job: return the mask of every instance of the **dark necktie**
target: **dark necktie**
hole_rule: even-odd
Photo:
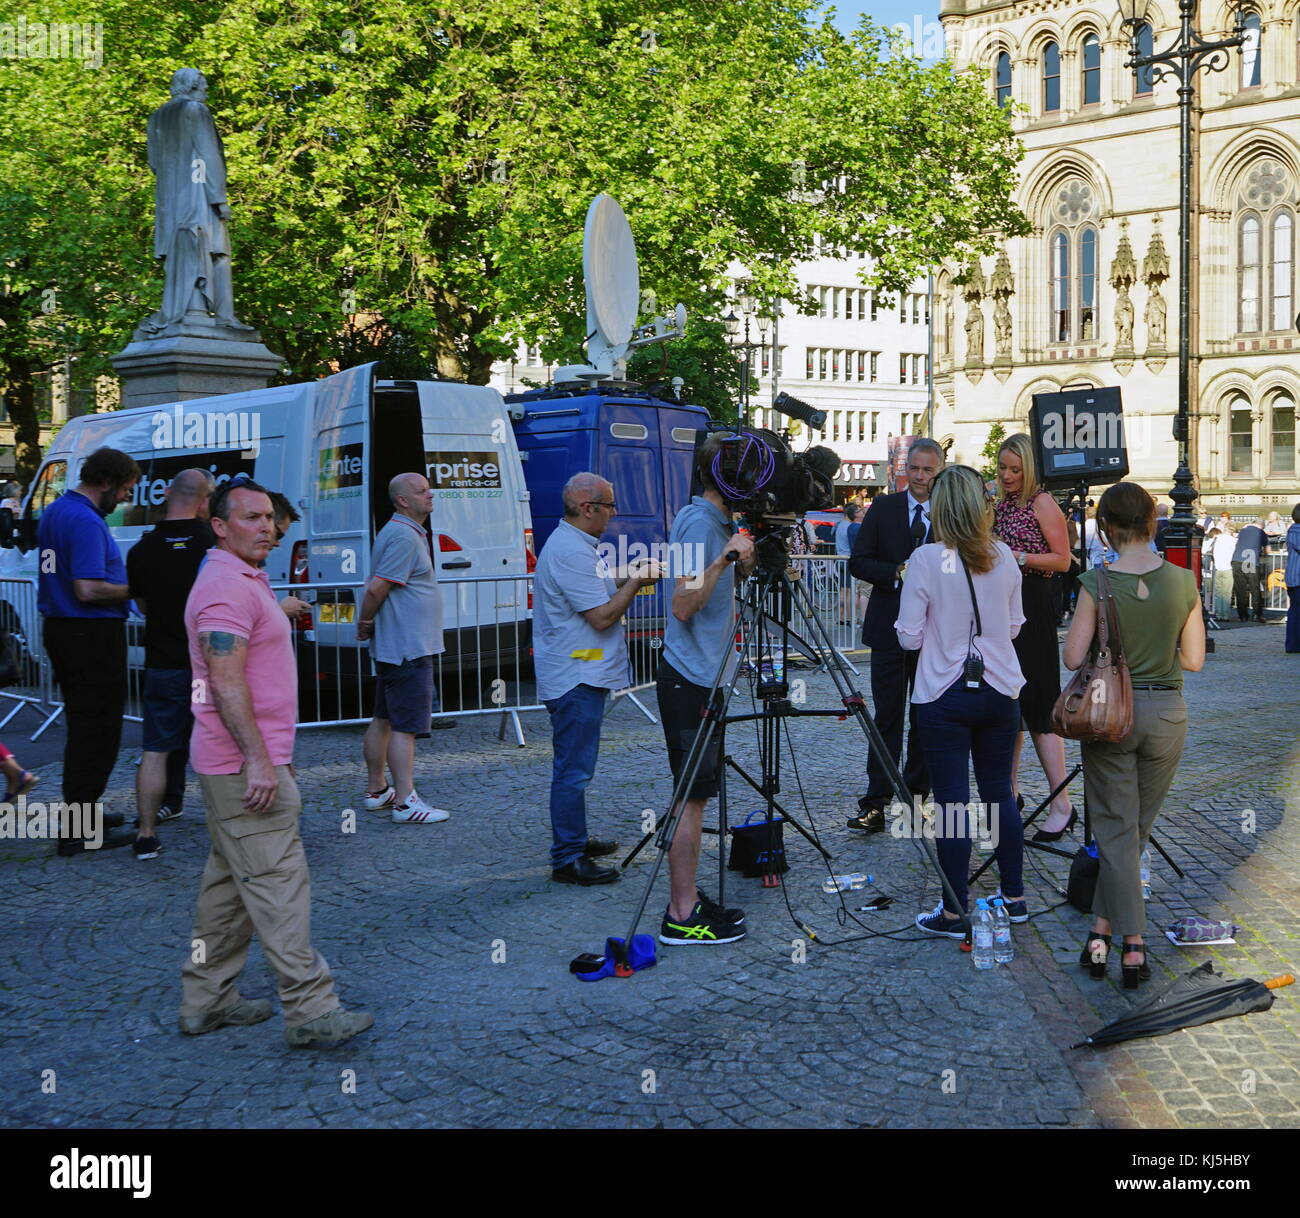
[[[923,515],[923,506],[919,504],[914,508],[914,517],[911,525],[912,549],[914,550],[924,543],[927,530]]]

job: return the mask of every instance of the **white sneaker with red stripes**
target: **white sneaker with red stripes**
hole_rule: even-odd
[[[395,806],[391,814],[391,822],[401,824],[431,824],[448,820],[451,814],[444,810],[431,807],[420,798],[417,793],[412,792],[406,801]]]

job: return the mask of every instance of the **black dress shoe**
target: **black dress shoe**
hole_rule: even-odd
[[[874,833],[883,832],[885,828],[885,818],[883,810],[873,808],[856,817],[846,819],[846,824],[848,828]]]
[[[115,828],[104,833],[101,842],[97,848],[92,849],[92,843],[82,839],[60,839],[57,846],[57,856],[68,857],[85,852],[93,853],[134,844],[137,836],[133,830],[122,828]]]
[[[584,857],[580,858],[552,871],[551,878],[556,882],[587,886],[611,883],[621,878],[617,869],[601,867]]]
[[[582,855],[587,858],[601,857],[613,854],[619,849],[619,842],[611,840],[589,837]]]

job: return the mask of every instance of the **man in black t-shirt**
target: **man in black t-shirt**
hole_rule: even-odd
[[[128,555],[127,567],[131,593],[146,620],[144,636],[146,664],[143,693],[143,755],[137,774],[138,836],[133,849],[140,859],[155,858],[161,847],[155,832],[161,805],[169,785],[175,785],[178,762],[181,792],[192,724],[190,659],[184,620],[185,604],[201,563],[214,538],[207,522],[209,501],[215,487],[211,475],[199,468],[180,471],[167,490],[165,518],[137,542]],[[169,804],[170,818],[179,815],[179,801]]]

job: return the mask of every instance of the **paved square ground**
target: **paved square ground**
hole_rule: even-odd
[[[528,748],[497,740],[495,720],[467,719],[419,744],[417,783],[425,797],[454,811],[446,825],[398,826],[361,808],[360,728],[302,732],[296,757],[306,804],[302,827],[314,880],[314,940],[333,967],[346,1005],[375,1012],[375,1030],[334,1050],[288,1050],[279,1021],[187,1039],[176,1031],[179,976],[207,840],[196,782],[183,820],[163,827],[164,855],[142,864],[128,850],[59,860],[44,843],[0,841],[0,897],[7,915],[0,993],[6,1051],[0,1065],[4,1125],[48,1127],[651,1126],[1294,1126],[1300,1123],[1300,987],[1280,991],[1272,1011],[1099,1053],[1067,1047],[1130,1005],[1113,964],[1106,984],[1091,983],[1075,964],[1088,920],[1060,902],[1067,861],[1031,851],[1027,874],[1033,922],[1016,930],[1017,960],[1009,967],[978,974],[954,943],[903,934],[833,947],[809,942],[786,908],[826,942],[863,934],[820,889],[826,869],[798,835],[786,835],[793,868],[782,891],[737,880],[726,899],[748,908],[750,936],[732,947],[661,949],[659,965],[630,979],[581,984],[567,973],[568,959],[625,932],[650,864],[643,852],[619,884],[585,891],[549,882],[546,802],[551,752],[546,716],[525,715]],[[1296,935],[1300,866],[1300,656],[1283,655],[1280,627],[1225,629],[1204,673],[1188,677],[1191,729],[1184,763],[1156,833],[1187,877],[1158,862],[1151,911],[1154,927],[1190,912],[1230,918],[1242,927],[1235,947],[1190,949],[1155,943],[1156,982],[1209,958],[1233,978],[1300,971]],[[914,843],[844,829],[865,782],[865,739],[851,721],[792,721],[782,797],[802,817],[795,763],[813,824],[840,871],[867,870],[896,902],[889,912],[860,916],[869,928],[894,931],[937,898],[937,883]],[[589,802],[592,832],[634,842],[644,808],[662,811],[670,786],[660,730],[625,700],[611,709]],[[105,804],[133,816],[133,750],[124,750]],[[274,997],[274,981],[256,947],[245,974],[245,994]],[[740,762],[753,763],[753,736],[737,726],[727,741]],[[807,674],[810,704],[829,705],[833,690],[825,676]],[[662,875],[642,929],[654,932],[667,896]],[[37,796],[57,793],[58,765],[47,765]],[[1025,775],[1029,795],[1044,787],[1035,763]]]

